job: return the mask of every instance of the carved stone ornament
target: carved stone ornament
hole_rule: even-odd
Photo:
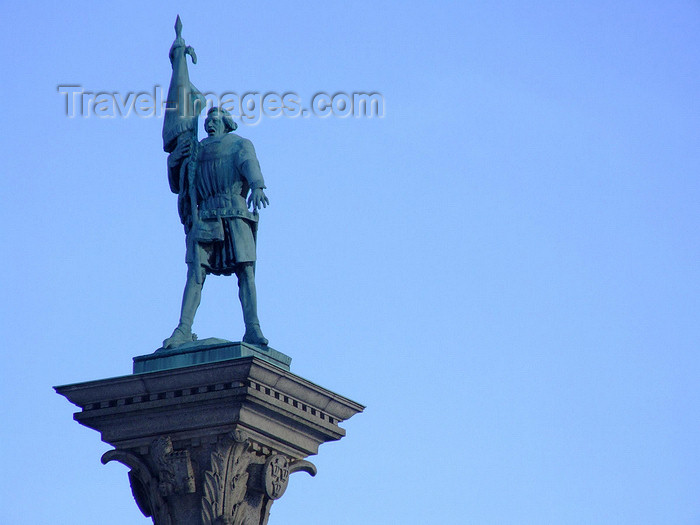
[[[122,463],[131,469],[128,474],[132,493],[139,509],[147,517],[152,517],[154,524],[159,525],[173,525],[167,504],[161,493],[159,480],[152,473],[145,460],[134,453],[118,450],[112,450],[104,453],[101,459],[103,465],[114,460]]]
[[[205,452],[210,458],[209,469],[196,470],[190,458],[190,450],[174,451],[171,437],[161,436],[152,442],[145,456],[130,451],[116,450],[109,451],[103,455],[102,462],[119,461],[130,468],[129,479],[134,498],[139,508],[146,517],[151,517],[155,525],[189,525],[192,517],[201,515],[201,525],[266,525],[272,503],[284,494],[291,473],[302,470],[315,476],[317,468],[308,461],[295,461],[251,440],[242,431],[236,431],[223,436],[216,442],[206,446]],[[186,500],[196,505],[201,498],[200,511],[190,505]],[[191,517],[183,520],[183,510]]]
[[[151,444],[151,457],[158,467],[159,489],[162,496],[169,496],[173,494],[181,494],[194,493],[196,488],[193,470],[188,450],[174,452],[171,437],[160,437]]]
[[[220,441],[211,455],[211,467],[203,476],[202,525],[263,525],[267,523],[272,502],[282,496],[286,489],[290,473],[298,471],[305,471],[313,475],[317,474],[315,466],[307,461],[292,462],[286,457],[249,440],[243,432],[238,431],[232,434],[226,439]]]
[[[203,474],[203,491],[201,516],[203,525],[228,525],[242,522],[234,519],[234,514],[241,514],[241,507],[246,494],[249,475],[247,470],[252,458],[251,454],[246,454],[249,444],[243,432],[236,432],[231,434],[230,439],[226,439],[219,442],[211,454],[211,468]]]
[[[317,472],[315,465],[308,461],[300,460],[290,462],[287,457],[279,454],[274,454],[266,461],[263,473],[263,486],[267,497],[273,500],[279,499],[285,493],[289,479],[289,475],[295,472],[302,471],[309,473],[311,476],[315,476]]]
[[[274,500],[280,498],[286,490],[288,483],[290,471],[289,470],[289,462],[286,457],[278,454],[274,454],[266,462],[264,470],[264,483],[265,493],[269,498]]]

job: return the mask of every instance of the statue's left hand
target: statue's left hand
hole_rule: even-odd
[[[254,212],[263,207],[266,207],[269,203],[269,199],[265,194],[262,188],[254,188],[251,192],[248,198],[247,203],[248,207],[251,207]]]

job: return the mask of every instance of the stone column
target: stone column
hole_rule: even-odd
[[[283,495],[291,474],[301,470],[315,476],[316,468],[304,458],[317,453],[320,443],[339,439],[346,434],[338,423],[363,410],[363,406],[314,384],[255,355],[221,361],[57,387],[56,391],[82,409],[73,416],[79,423],[100,432],[103,440],[115,448],[102,456],[103,464],[114,459],[129,467],[129,479],[135,500],[143,514],[152,518],[155,525],[263,525],[267,523],[272,502]]]

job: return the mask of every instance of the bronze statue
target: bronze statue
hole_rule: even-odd
[[[163,342],[163,348],[173,348],[193,341],[192,325],[201,297],[201,291],[207,274],[237,276],[240,300],[245,324],[243,342],[264,346],[268,343],[261,330],[258,318],[255,282],[256,240],[259,208],[268,206],[269,201],[264,192],[265,184],[252,142],[232,132],[238,127],[226,109],[214,107],[209,110],[204,125],[208,136],[199,143],[197,135],[198,116],[205,99],[189,80],[186,58],[188,53],[196,64],[196,55],[191,47],[186,45],[181,36],[181,24],[178,16],[176,24],[176,38],[170,50],[170,58],[173,70],[167,101],[163,130],[164,151],[168,152],[168,177],[171,190],[178,195],[178,211],[185,230],[187,245],[186,260],[188,269],[179,323],[172,335]]]

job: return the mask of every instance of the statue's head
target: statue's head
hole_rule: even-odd
[[[237,125],[228,111],[220,107],[212,107],[208,112],[204,124],[205,130],[209,135],[213,135],[223,133],[228,133],[237,130]]]

